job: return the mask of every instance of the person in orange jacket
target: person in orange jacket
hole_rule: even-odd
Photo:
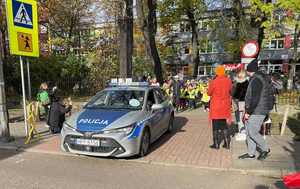
[[[230,136],[228,130],[228,124],[230,124],[232,120],[231,115],[231,105],[232,97],[231,99],[232,82],[229,77],[226,76],[224,66],[217,66],[215,70],[216,76],[213,80],[210,81],[208,89],[208,94],[211,98],[210,101],[210,105],[209,118],[212,125],[213,133],[213,145],[209,146],[212,148],[219,149],[222,138],[224,138],[224,143],[223,147],[230,149]]]

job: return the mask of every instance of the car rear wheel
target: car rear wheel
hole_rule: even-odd
[[[143,133],[140,147],[140,152],[139,156],[142,157],[144,157],[149,152],[150,142],[150,133],[148,129],[145,129]]]
[[[168,130],[169,133],[172,133],[174,129],[174,117],[173,113],[170,117],[169,121]]]

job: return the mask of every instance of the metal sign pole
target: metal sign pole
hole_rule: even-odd
[[[31,100],[32,98],[31,82],[30,71],[30,63],[28,57],[27,59],[27,63],[26,61],[27,65],[27,72],[28,86],[28,99]]]
[[[28,135],[28,131],[27,116],[26,101],[26,97],[25,86],[24,77],[23,62],[22,56],[20,56],[20,64],[21,74],[22,86],[23,100],[23,104],[24,116],[25,130],[26,136]]]

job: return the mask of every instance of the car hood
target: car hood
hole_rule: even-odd
[[[73,115],[65,122],[68,124],[73,127],[78,131],[83,132],[96,132],[113,129],[125,127],[137,122],[138,121],[142,118],[144,118],[140,115],[142,115],[141,111],[116,110],[91,109],[85,109]]]

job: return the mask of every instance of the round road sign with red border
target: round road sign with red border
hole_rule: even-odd
[[[253,40],[249,41],[242,47],[242,57],[245,58],[255,58],[257,55],[259,51],[259,47],[257,41]]]

